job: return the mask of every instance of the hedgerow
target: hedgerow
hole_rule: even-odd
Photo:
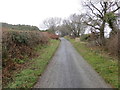
[[[49,38],[45,35],[43,34],[39,31],[3,31],[2,38],[2,60],[3,72],[2,77],[3,75],[3,85],[7,83],[8,81],[12,80],[12,75],[13,71],[20,69],[25,63],[32,59],[32,58],[37,56],[37,54],[34,48],[38,45],[42,45],[41,46],[45,45],[49,43]]]

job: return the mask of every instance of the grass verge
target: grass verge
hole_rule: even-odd
[[[43,72],[45,69],[45,68],[54,54],[59,44],[59,41],[57,40],[51,40],[49,45],[47,45],[43,47],[40,46],[36,47],[36,50],[39,52],[40,56],[31,60],[30,59],[30,63],[29,61],[30,65],[26,67],[26,68],[22,70],[18,73],[14,75],[14,77],[13,81],[9,83],[7,87],[4,88],[29,88],[33,87],[33,86],[36,82],[38,78]]]
[[[110,84],[113,88],[118,88],[118,60],[114,60],[107,56],[103,55],[101,55],[103,54],[99,52],[101,51],[97,52],[95,51],[86,46],[86,43],[82,42],[75,42],[75,40],[73,39],[67,38],[74,46],[78,52],[82,55],[85,60],[87,60],[88,63],[91,64],[92,67],[104,78],[106,82]]]

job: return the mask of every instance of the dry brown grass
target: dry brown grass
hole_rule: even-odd
[[[42,33],[52,39],[54,39],[58,40],[59,39],[59,35],[56,35],[52,33],[48,32],[42,32]]]

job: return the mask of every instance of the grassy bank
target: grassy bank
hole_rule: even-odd
[[[41,47],[42,46],[39,46],[35,48],[38,53],[39,51],[39,56],[29,61],[29,65],[22,70],[21,70],[18,72],[14,74],[14,76],[13,81],[8,84],[7,88],[29,88],[33,87],[33,86],[37,81],[38,77],[42,74],[50,60],[54,54],[59,44],[59,41],[57,40],[51,40],[49,44],[50,45],[45,45]]]
[[[78,52],[82,55],[85,60],[87,60],[87,61],[100,75],[104,78],[106,82],[110,84],[113,88],[118,88],[118,61],[113,59],[106,55],[106,56],[102,53],[100,52],[102,51],[96,51],[87,46],[85,42],[75,42],[75,40],[73,39],[67,38],[74,46]]]

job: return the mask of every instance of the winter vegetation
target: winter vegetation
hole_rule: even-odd
[[[83,2],[82,5],[84,8],[86,12],[77,14],[75,13],[71,15],[67,18],[66,19],[62,19],[58,17],[53,17],[45,19],[43,22],[47,29],[45,31],[41,31],[38,27],[29,25],[15,25],[4,23],[2,23],[2,75],[3,82],[2,80],[3,87],[10,88],[31,88],[35,83],[44,70],[46,66],[56,50],[59,44],[59,37],[67,37],[67,39],[71,41],[74,46],[80,53],[94,68],[106,81],[107,82],[111,84],[113,88],[117,88],[120,87],[118,84],[118,71],[117,60],[119,63],[120,53],[120,19],[120,6],[118,2],[107,2],[101,1],[97,3],[95,3],[90,0],[86,1],[88,2]],[[105,36],[106,32],[108,33],[108,37]]]
[[[105,2],[103,1],[96,3],[90,0],[89,0],[82,3],[84,10],[85,8],[85,13],[75,14],[70,15],[67,19],[62,20],[59,18],[52,18],[45,20],[45,26],[49,26],[48,29],[48,30],[52,30],[53,32],[58,31],[60,32],[59,35],[64,36],[68,35],[73,38],[79,37],[82,41],[86,41],[89,42],[90,46],[96,46],[104,48],[106,50],[108,50],[111,55],[118,57],[119,53],[118,55],[119,50],[118,48],[118,44],[120,29],[119,22],[120,24],[120,14],[119,9],[120,11],[119,1],[117,2]],[[107,36],[106,34],[107,32]],[[52,29],[53,28],[55,29]]]
[[[88,0],[88,1],[82,3],[83,6],[86,12],[78,14],[74,14],[70,15],[67,19],[62,20],[61,23],[57,24],[54,25],[54,31],[58,31],[60,32],[59,35],[62,36],[66,36],[64,37],[71,41],[74,46],[78,51],[93,67],[106,81],[108,83],[114,88],[116,88],[120,87],[119,85],[118,78],[119,73],[118,72],[118,67],[120,56],[120,46],[119,42],[120,38],[120,11],[119,13],[120,8],[119,1],[117,2],[101,1],[97,3],[93,2],[92,0]],[[52,29],[53,24],[49,24]],[[107,32],[107,37],[106,35]]]
[[[27,69],[31,67],[30,64],[40,62],[38,61],[42,59],[37,59],[41,57],[40,56],[44,58],[44,54],[46,54],[47,57],[47,55],[50,56],[46,58],[46,64],[42,65],[44,66],[38,66],[44,70],[44,69],[51,57],[55,51],[58,45],[59,41],[54,40],[50,40],[52,39],[56,39],[58,40],[59,36],[56,35],[51,33],[45,32],[41,32],[36,26],[24,25],[14,25],[3,23],[2,26],[2,83],[3,87],[8,87],[6,86],[13,82],[14,82],[15,77],[18,78],[15,75],[21,72],[25,69]],[[48,49],[48,53],[43,54],[38,52],[46,52],[44,51]],[[41,74],[40,72],[36,74],[38,75],[36,76],[33,77],[36,78],[37,78],[39,73],[40,74]],[[19,83],[18,86],[13,86],[13,88],[18,87],[19,87]],[[30,69],[26,71],[28,72],[32,70]],[[52,44],[55,47],[51,47]],[[33,83],[32,86],[35,82],[35,81],[31,83]],[[35,72],[33,73],[35,73],[39,71],[39,70]],[[23,81],[25,79],[24,77]],[[28,85],[30,83],[29,81]],[[22,86],[25,87],[27,86]],[[36,68],[38,68],[37,66]],[[52,50],[49,50],[50,49]]]
[[[73,44],[76,49],[84,58],[96,71],[97,72],[103,77],[106,82],[107,83],[111,85],[113,89],[114,88],[118,88],[119,87],[118,74],[119,73],[118,70],[119,70],[118,61],[116,58],[109,54],[109,52],[104,50],[103,48],[97,47],[93,47],[89,46],[89,43],[81,41],[76,41],[72,38],[68,37],[64,37],[67,39]]]

